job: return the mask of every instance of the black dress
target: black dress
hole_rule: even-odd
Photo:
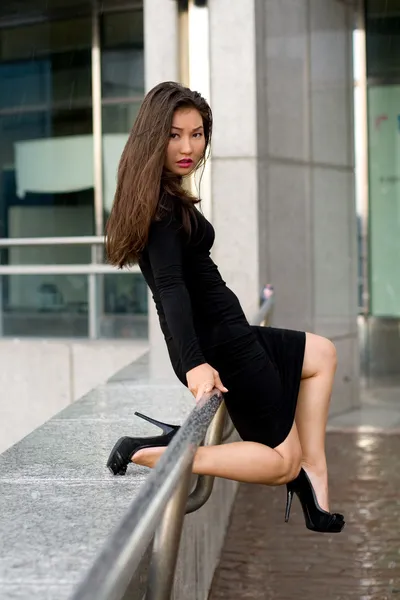
[[[139,266],[152,293],[174,371],[183,384],[187,385],[186,374],[190,369],[207,362],[219,372],[222,382],[229,391],[224,396],[226,407],[242,440],[262,443],[274,448],[284,441],[293,425],[305,349],[305,332],[250,326],[235,294],[227,287],[209,254],[215,238],[213,227],[197,209],[193,209],[191,237],[186,234],[176,211],[163,219],[152,223],[147,244],[140,258]]]

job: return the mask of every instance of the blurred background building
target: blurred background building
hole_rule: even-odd
[[[340,360],[332,410],[341,412],[359,403],[359,365],[367,385],[378,380],[393,383],[399,375],[400,259],[400,0],[231,0],[99,0],[8,0],[0,5],[0,451],[151,346],[152,374],[167,375],[169,366],[142,276],[136,269],[120,273],[105,265],[101,237],[112,204],[119,158],[145,92],[161,80],[179,80],[202,92],[212,103],[215,125],[213,153],[201,187],[204,211],[218,229],[214,258],[250,316],[257,307],[261,286],[270,281],[277,294],[275,325],[313,331],[334,339]]]

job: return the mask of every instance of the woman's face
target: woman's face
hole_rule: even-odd
[[[204,154],[205,148],[205,138],[202,118],[199,112],[194,108],[179,108],[174,112],[169,142],[166,154],[165,167],[174,174],[182,176],[187,175],[195,169]]]

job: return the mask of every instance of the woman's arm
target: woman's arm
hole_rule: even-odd
[[[206,363],[200,347],[194,327],[190,297],[183,276],[183,267],[182,244],[179,229],[179,223],[174,220],[168,218],[162,221],[152,223],[147,248],[153,274],[168,326],[180,357],[185,373],[202,364]]]

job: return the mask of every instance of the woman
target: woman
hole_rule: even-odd
[[[324,532],[340,532],[345,523],[342,515],[329,513],[327,470],[325,452],[325,433],[328,410],[336,364],[335,348],[330,341],[310,333],[249,326],[235,293],[228,289],[209,255],[214,239],[214,228],[194,206],[200,201],[182,187],[183,179],[204,164],[212,133],[212,114],[209,105],[199,94],[172,82],[164,82],[152,89],[145,98],[121,157],[115,200],[107,226],[107,251],[110,262],[119,267],[138,263],[152,293],[174,371],[181,382],[189,388],[197,400],[215,388],[223,392],[227,409],[237,430],[243,441],[197,449],[193,467],[194,474],[207,474],[239,481],[275,485],[287,484],[286,520],[288,520],[293,493],[297,494],[301,502],[308,529]],[[114,474],[124,474],[130,461],[150,467],[154,466],[179,427],[164,424],[139,414],[162,428],[163,435],[151,438],[120,438],[111,452],[107,465]]]

